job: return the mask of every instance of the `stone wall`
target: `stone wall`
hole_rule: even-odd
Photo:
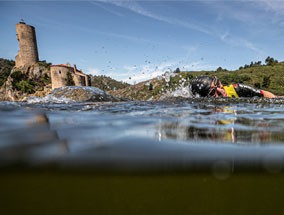
[[[28,25],[22,21],[16,24],[17,39],[19,43],[19,49],[18,53],[16,57],[16,68],[28,67],[38,62],[39,61],[37,45],[35,29],[33,26]],[[69,85],[71,84],[66,82],[71,78],[71,83],[77,86],[90,86],[89,77],[81,71],[77,69],[75,64],[73,68],[69,65],[62,64],[58,65],[52,65],[50,68],[50,73],[52,88],[53,89]]]
[[[27,25],[23,22],[21,22],[17,24],[16,25],[17,39],[19,43],[19,49],[18,54],[16,57],[16,67],[20,67],[28,65],[31,65],[39,61],[37,44],[36,37],[35,29],[33,26]]]
[[[76,66],[72,67],[62,64],[60,65],[52,65],[50,69],[51,76],[52,88],[53,89],[61,87],[67,86],[68,73],[70,73],[71,76],[74,82],[74,85],[77,86],[90,86],[89,84],[89,80],[87,75],[76,69]]]

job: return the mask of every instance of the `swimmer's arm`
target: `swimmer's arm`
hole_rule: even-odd
[[[261,90],[261,95],[262,93],[263,97],[268,98],[276,98],[279,97],[270,92],[269,91]]]

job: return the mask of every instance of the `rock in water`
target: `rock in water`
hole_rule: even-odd
[[[91,102],[110,101],[121,101],[121,100],[95,87],[77,86],[65,86],[67,87],[63,87],[55,89],[50,95],[54,97],[61,100],[62,99],[66,99],[70,100],[74,102]]]

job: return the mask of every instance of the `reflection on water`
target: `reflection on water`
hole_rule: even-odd
[[[196,102],[186,100],[178,101],[171,102],[149,102],[93,103],[53,104],[0,103],[0,150],[1,164],[8,162],[43,162],[55,160],[66,155],[75,155],[89,151],[98,152],[117,143],[124,144],[123,153],[130,155],[130,146],[137,142],[145,144],[147,154],[154,145],[173,144],[178,148],[180,144],[195,145],[209,144],[243,146],[281,145],[284,141],[284,109],[282,104],[273,104],[237,103],[227,104]],[[140,149],[138,156],[146,156]],[[121,147],[118,151],[122,151]]]
[[[59,138],[56,131],[50,129],[49,119],[44,112],[32,111],[26,111],[26,110],[13,107],[5,107],[1,109],[0,115],[1,119],[0,124],[0,167],[6,163],[31,162],[46,162],[62,156],[68,152],[68,146],[65,140]]]
[[[158,134],[159,138],[167,139],[168,138],[178,140],[203,140],[219,142],[228,142],[242,144],[249,144],[272,143],[281,142],[284,140],[283,125],[283,113],[279,111],[282,110],[282,106],[273,108],[270,113],[266,108],[254,106],[248,106],[249,109],[244,110],[244,107],[238,106],[219,106],[209,107],[211,106],[205,108],[207,111],[191,114],[185,112],[180,116],[182,119],[172,122],[162,122],[158,127]]]

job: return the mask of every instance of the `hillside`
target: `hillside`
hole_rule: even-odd
[[[2,86],[7,79],[10,74],[12,69],[15,65],[15,61],[11,60],[7,60],[7,59],[0,58],[0,87]]]
[[[232,83],[242,83],[261,89],[267,90],[277,95],[284,95],[284,62],[279,62],[272,58],[268,57],[263,65],[261,62],[252,62],[248,65],[241,66],[238,70],[233,71],[229,71],[220,67],[214,71],[181,71],[177,70],[173,73],[167,72],[161,76],[150,80],[132,85],[114,80],[110,77],[104,76],[91,76],[92,86],[99,88],[117,97],[141,101],[150,99],[155,100],[159,99],[164,93],[174,91],[179,87],[187,87],[193,78],[199,75],[217,76],[221,81],[225,85]],[[22,71],[23,75],[17,75],[17,71],[13,71],[14,74],[10,75],[15,63],[14,61],[0,58],[0,86],[8,88],[2,84],[7,80],[10,84],[9,91],[16,90],[20,96],[21,93],[26,96],[39,95],[49,92],[44,85],[50,85],[49,73],[48,73],[50,64],[43,61],[39,62],[37,69],[26,68],[26,71]],[[34,69],[45,71],[43,77],[35,77],[32,75]]]
[[[277,95],[284,95],[284,62],[283,62],[272,65],[268,65],[254,66],[247,68],[242,68],[236,71],[232,72],[228,72],[224,71],[216,72],[216,74],[224,84],[235,83],[244,83],[257,88],[267,90],[272,92]]]
[[[274,60],[263,65],[259,62],[252,63],[239,68],[238,70],[233,71],[229,71],[220,67],[215,71],[183,71],[178,73],[166,74],[161,78],[156,78],[151,80],[127,87],[127,88],[115,91],[110,91],[111,94],[125,98],[136,100],[158,99],[167,91],[173,91],[180,86],[188,86],[190,81],[195,77],[201,75],[217,76],[221,81],[225,85],[232,83],[242,83],[261,89],[267,90],[277,95],[284,95],[284,62],[279,62]]]
[[[0,58],[0,100],[21,100],[28,96],[43,96],[50,92],[51,92],[50,67],[51,63],[47,63],[46,61],[41,61],[32,66],[24,67],[19,69],[14,67],[16,63],[12,60]],[[92,86],[99,88],[105,91],[111,90],[122,89],[131,85],[118,81],[106,76],[91,76]]]
[[[91,76],[91,86],[96,87],[105,91],[113,90],[117,90],[125,88],[130,86],[130,84],[123,82],[117,81],[113,79],[110,77],[102,75],[98,76],[96,76],[88,75]]]
[[[44,96],[51,92],[51,83],[49,65],[44,62],[39,62],[30,66],[26,66],[19,68],[13,67],[5,81],[0,88],[0,101],[21,101],[30,96]]]

